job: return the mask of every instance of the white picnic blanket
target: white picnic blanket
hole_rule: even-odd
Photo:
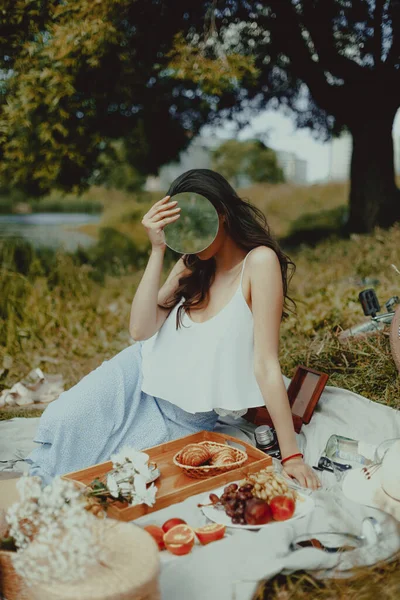
[[[162,566],[161,585],[163,600],[172,600],[187,598],[194,600],[250,600],[259,581],[282,571],[310,570],[319,577],[330,577],[345,573],[355,564],[370,565],[393,556],[400,548],[400,523],[383,512],[354,503],[344,497],[334,475],[327,472],[318,473],[323,484],[323,489],[312,494],[316,507],[312,513],[292,522],[273,524],[257,531],[230,529],[225,539],[205,546],[196,546],[190,555],[175,557],[166,552],[161,553]],[[329,386],[325,390],[310,424],[303,427],[298,441],[309,465],[316,465],[330,435],[337,434],[364,441],[375,446],[387,439],[400,437],[400,412],[378,404],[345,390]],[[361,535],[362,520],[369,516],[375,517],[382,528],[383,536],[380,542],[356,551],[345,553],[340,556],[326,553],[310,548],[293,552],[289,551],[289,544],[296,535],[327,531],[345,532]],[[136,523],[143,525],[152,523],[162,525],[169,517],[181,517],[194,527],[204,525],[207,521],[197,504],[205,500],[208,494],[201,494],[183,502],[138,519]],[[242,422],[241,428],[250,431],[249,425]]]
[[[317,474],[322,478],[323,489],[312,493],[316,506],[315,510],[302,518],[292,522],[272,524],[256,532],[230,529],[223,540],[203,547],[197,544],[191,554],[179,558],[162,551],[161,591],[163,600],[205,600],[250,600],[257,582],[281,571],[309,570],[320,576],[331,576],[336,572],[344,573],[354,564],[369,565],[383,559],[387,559],[400,549],[400,524],[385,513],[353,503],[344,497],[333,475],[325,472]],[[323,393],[311,423],[303,428],[298,440],[307,462],[316,465],[330,435],[339,434],[376,445],[387,439],[400,437],[400,412],[375,403],[349,391],[328,386]],[[383,541],[357,551],[345,553],[340,556],[327,554],[315,549],[304,549],[294,553],[289,551],[290,542],[296,534],[326,531],[338,531],[360,534],[362,520],[368,516],[375,516],[383,531]],[[26,455],[33,447],[32,440],[38,419],[15,419],[0,423],[0,462],[0,468],[11,467],[11,461]],[[202,494],[134,521],[140,525],[152,523],[162,525],[169,517],[181,517],[194,527],[206,524],[206,519],[196,504],[205,499]],[[226,418],[220,420],[218,429],[242,439],[254,439],[252,433],[254,427],[243,420],[237,421]],[[13,470],[26,470],[17,462]]]

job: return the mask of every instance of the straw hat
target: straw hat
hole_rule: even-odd
[[[0,549],[0,598],[5,598],[8,600],[33,600],[28,587],[21,577],[16,572],[14,569],[12,559],[14,552]],[[9,526],[6,520],[6,510],[0,507],[0,538],[7,537],[9,530]]]
[[[342,490],[345,496],[355,502],[376,508],[388,513],[400,521],[400,438],[391,446],[384,456],[381,464],[367,468],[353,469],[347,473],[343,481]]]
[[[400,305],[396,311],[391,325],[390,334],[390,340],[391,350],[394,360],[400,373]]]
[[[96,520],[96,526],[102,543],[108,549],[106,565],[100,564],[87,570],[87,576],[83,579],[70,583],[54,583],[43,585],[36,585],[31,587],[32,600],[161,600],[158,579],[160,566],[158,547],[150,535],[141,528],[130,523],[125,523],[110,519]]]

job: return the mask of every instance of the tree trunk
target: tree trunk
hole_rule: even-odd
[[[348,125],[353,137],[353,147],[351,165],[350,211],[348,223],[348,229],[352,232],[370,232],[375,226],[388,227],[400,218],[400,192],[397,188],[395,183],[392,129],[394,114],[385,107],[378,110],[371,111],[367,118],[356,120],[359,122]]]

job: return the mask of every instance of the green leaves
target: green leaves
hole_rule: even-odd
[[[255,81],[259,73],[258,69],[254,65],[254,57],[231,52],[227,54],[224,52],[211,55],[206,44],[191,43],[179,32],[175,38],[173,48],[168,55],[170,59],[168,66],[171,71],[171,76],[178,80],[191,81],[197,85],[206,94],[221,96],[225,92],[238,88],[245,76]]]
[[[96,118],[96,107],[88,104],[82,109],[79,80],[85,70],[93,69],[100,64],[102,58],[112,45],[120,42],[121,35],[114,23],[116,12],[133,3],[126,0],[111,0],[102,2],[83,0],[79,2],[52,5],[52,10],[44,14],[41,9],[43,3],[18,1],[7,7],[7,23],[13,34],[5,39],[6,23],[3,36],[0,30],[0,45],[5,54],[11,41],[13,75],[8,82],[6,100],[0,108],[1,148],[3,160],[0,164],[0,178],[11,185],[22,184],[36,196],[45,193],[60,179],[64,179],[62,187],[67,188],[87,175],[86,160],[94,157],[99,140],[98,134],[91,125],[91,120]],[[64,180],[68,172],[69,182]],[[2,63],[6,60],[3,54]]]
[[[236,186],[243,185],[243,178],[245,178],[244,184],[251,182],[265,182],[276,183],[284,181],[283,174],[277,163],[275,152],[257,140],[240,141],[233,139],[223,142],[213,153],[213,168],[229,180]]]
[[[152,0],[81,0],[65,3],[17,0],[3,2],[5,16],[0,24],[0,67],[11,75],[2,81],[3,94],[0,98],[0,180],[3,185],[18,186],[31,196],[42,196],[53,188],[81,191],[90,185],[92,173],[102,170],[100,143],[123,139],[135,170],[145,173],[155,173],[159,166],[175,158],[189,143],[188,131],[195,135],[210,113],[210,105],[198,98],[189,103],[178,81],[164,75],[175,35],[190,26],[185,16],[188,11],[201,20],[202,8],[191,8],[182,0],[165,0],[160,3]],[[172,101],[177,107],[176,113],[171,112]],[[169,142],[160,144],[160,136]]]

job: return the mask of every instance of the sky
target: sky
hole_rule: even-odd
[[[284,115],[278,111],[267,110],[252,119],[250,125],[240,132],[239,139],[244,139],[254,137],[261,132],[268,132],[267,138],[262,141],[275,150],[283,150],[292,152],[302,159],[307,160],[307,178],[309,183],[327,180],[329,174],[330,144],[315,140],[308,129],[297,130],[291,118]],[[223,138],[232,137],[232,127],[227,123],[224,127],[212,131],[213,135]],[[393,136],[400,139],[400,109],[394,121]]]

